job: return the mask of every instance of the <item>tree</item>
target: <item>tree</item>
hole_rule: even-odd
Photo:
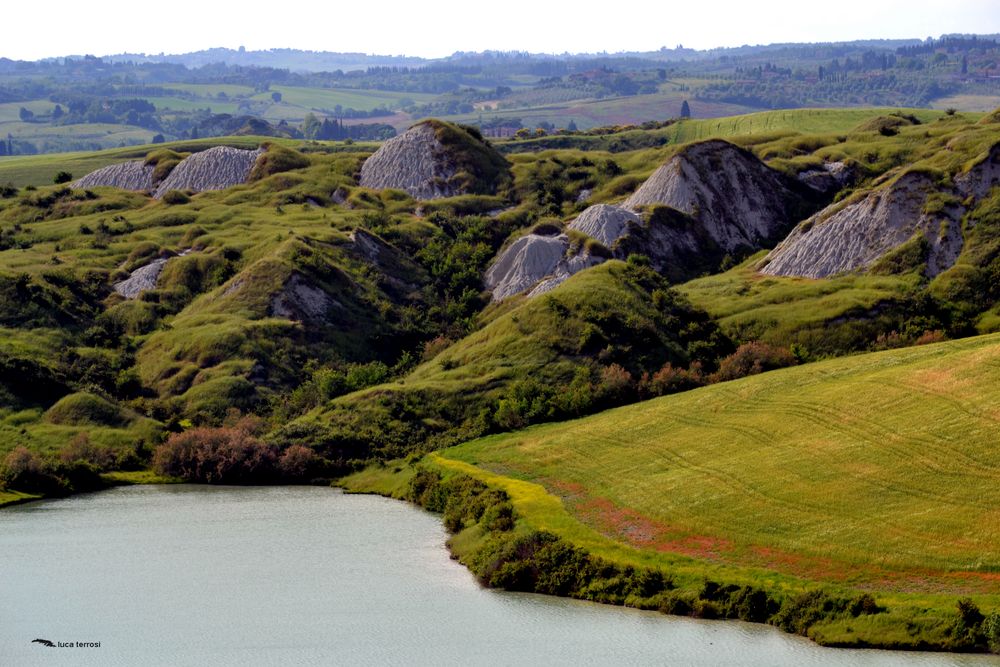
[[[963,54],[961,65],[961,74],[966,75],[968,72],[968,56]]]
[[[64,111],[60,105],[56,104],[52,112],[52,119],[55,120],[61,119],[64,114]]]
[[[34,113],[25,107],[21,107],[19,110],[19,117],[21,121],[26,122],[31,122],[34,118]]]
[[[574,132],[578,130],[578,128],[574,120],[572,118],[567,125],[566,129],[571,132]]]
[[[272,92],[271,97],[274,103],[280,103],[282,100],[282,95],[280,92],[274,91],[276,92]]]
[[[691,118],[691,112],[689,104],[687,100],[685,100],[682,102],[680,114],[681,118]]]
[[[153,136],[152,141],[151,139],[152,144],[161,144],[165,142],[165,138],[163,134],[157,134]]]
[[[305,138],[309,140],[316,139],[322,128],[322,122],[311,112],[304,118],[301,130]]]

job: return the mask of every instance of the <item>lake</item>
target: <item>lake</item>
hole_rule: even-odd
[[[318,487],[220,487],[167,485],[125,487],[63,499],[31,503],[0,510],[0,665],[396,665],[518,665],[540,663],[552,665],[947,665],[997,664],[987,657],[827,649],[768,627],[744,623],[700,621],[576,601],[483,589],[466,569],[448,557],[441,519],[405,503]],[[49,648],[32,642],[36,637],[73,646]],[[99,647],[76,647],[75,642],[100,643]]]

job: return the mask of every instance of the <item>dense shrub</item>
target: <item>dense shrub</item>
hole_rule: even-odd
[[[190,202],[190,197],[184,192],[177,190],[169,190],[162,196],[161,201],[168,205],[178,205]]]
[[[208,428],[197,428],[173,435],[155,450],[153,464],[158,473],[191,481],[209,483],[242,484],[265,483],[276,479],[278,457],[277,448],[260,440],[255,434],[256,428],[252,422],[244,421],[230,427]]]
[[[720,362],[719,369],[715,375],[715,379],[719,381],[726,381],[794,365],[798,362],[795,357],[789,349],[774,346],[761,342],[750,342],[739,346],[733,354],[726,357]]]

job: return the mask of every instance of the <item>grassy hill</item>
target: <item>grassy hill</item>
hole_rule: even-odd
[[[430,465],[465,473],[506,490],[525,525],[544,529],[613,562],[662,567],[683,587],[698,588],[705,578],[795,592],[813,586],[871,591],[889,612],[853,623],[814,627],[813,636],[828,642],[905,643],[908,622],[911,636],[944,631],[958,597],[970,596],[985,609],[998,609],[997,572],[1000,568],[1000,542],[995,515],[999,506],[996,405],[1000,399],[1000,337],[993,335],[927,346],[839,359],[766,374],[616,409],[583,419],[484,438],[432,455]]]

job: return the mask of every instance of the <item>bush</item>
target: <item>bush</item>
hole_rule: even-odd
[[[58,459],[65,464],[71,464],[78,461],[82,461],[104,471],[113,469],[117,467],[118,457],[114,451],[107,447],[93,444],[86,433],[80,433],[62,448],[58,451]]]
[[[720,362],[719,369],[713,378],[718,381],[727,381],[776,369],[795,365],[798,361],[789,349],[770,345],[759,341],[741,344],[734,353],[726,357]]]
[[[190,202],[190,197],[184,192],[177,190],[168,190],[163,196],[161,200],[168,205],[178,205]]]
[[[258,439],[255,434],[255,423],[244,420],[234,426],[214,428],[197,428],[173,435],[155,450],[153,464],[158,473],[190,481],[221,484],[249,484],[270,482],[277,478],[277,448]],[[289,461],[289,466],[300,461],[300,457],[296,454]]]
[[[58,185],[72,181],[73,177],[71,173],[66,171],[60,171],[53,177],[53,183]]]
[[[301,444],[294,444],[286,449],[278,460],[277,468],[283,478],[290,481],[308,480],[316,467],[318,460],[312,449]]]

